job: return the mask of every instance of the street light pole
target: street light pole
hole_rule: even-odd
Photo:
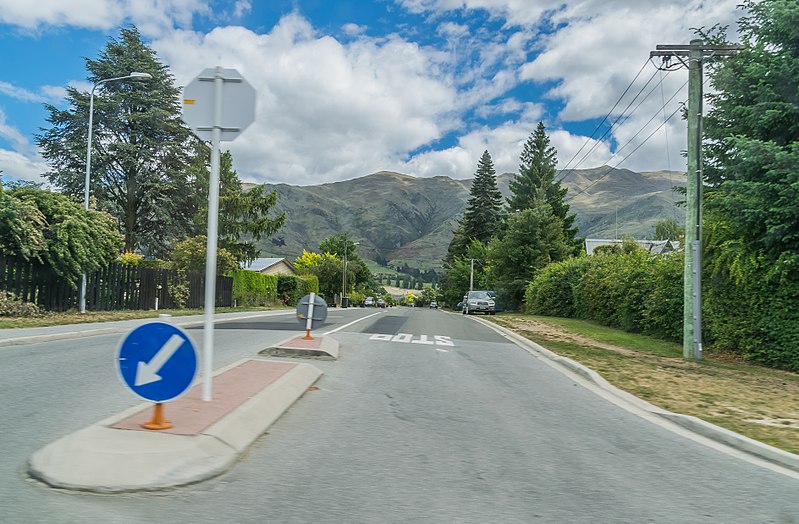
[[[101,85],[109,82],[127,79],[136,79],[145,80],[153,78],[149,73],[137,72],[131,72],[129,75],[99,80],[93,85],[90,96],[90,102],[88,126],[88,134],[86,160],[84,195],[84,209],[89,210],[89,193],[91,166],[91,156],[93,129],[93,102],[95,90]],[[84,271],[81,278],[80,299],[80,313],[86,313],[86,274]]]
[[[344,300],[346,297],[346,285],[347,263],[347,253],[348,241],[345,237],[344,244],[344,263],[342,285],[342,307],[344,307]],[[358,246],[360,242],[354,242],[353,245]]]

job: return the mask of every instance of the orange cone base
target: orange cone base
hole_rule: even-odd
[[[151,430],[162,430],[169,429],[173,427],[172,423],[168,422],[164,419],[163,410],[163,403],[156,403],[154,407],[153,418],[151,421],[141,425],[141,427]]]
[[[306,335],[301,339],[306,340],[314,340],[314,339],[311,335],[309,330],[306,330]]]

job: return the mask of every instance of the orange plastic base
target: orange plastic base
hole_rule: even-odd
[[[172,423],[168,422],[164,419],[163,410],[163,403],[156,403],[154,407],[153,419],[151,421],[141,425],[143,428],[153,430],[161,430],[168,429],[173,427]]]
[[[310,330],[306,330],[306,335],[301,339],[306,340],[314,340],[310,333]]]

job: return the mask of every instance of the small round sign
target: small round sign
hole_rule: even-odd
[[[312,316],[311,315],[312,326],[316,327],[325,321],[327,317],[327,305],[324,299],[318,295],[314,295],[314,304]],[[297,318],[301,325],[305,326],[308,318],[308,313],[310,308],[311,296],[310,294],[301,298],[298,302],[296,310]]]
[[[185,331],[173,325],[162,322],[151,322],[135,328],[123,337],[119,345],[116,356],[118,373],[123,382],[139,397],[154,402],[165,402],[180,397],[193,384],[197,371],[198,357],[196,349],[191,339]]]

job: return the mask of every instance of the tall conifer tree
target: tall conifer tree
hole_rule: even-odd
[[[524,146],[520,159],[519,173],[510,184],[512,195],[508,200],[508,205],[511,212],[534,208],[537,197],[551,206],[553,215],[562,220],[565,239],[570,243],[574,243],[574,238],[578,229],[572,227],[575,219],[575,214],[569,214],[569,206],[564,202],[567,191],[556,179],[557,152],[551,145],[543,122],[539,122],[536,129],[530,136]]]
[[[464,214],[459,223],[449,247],[445,263],[450,264],[458,257],[463,256],[473,240],[477,240],[486,245],[500,228],[503,219],[502,196],[497,186],[496,174],[490,154],[486,149],[480,158],[470,190],[470,194]]]
[[[127,76],[132,72],[143,72],[152,75],[152,79],[141,81],[128,79],[105,83],[95,91],[94,102],[91,178],[90,191],[100,209],[105,210],[118,219],[124,238],[124,250],[141,249],[155,255],[163,255],[175,241],[185,237],[191,222],[179,212],[187,199],[193,198],[193,191],[187,185],[186,168],[192,148],[188,145],[197,140],[182,123],[178,88],[167,66],[158,61],[154,51],[144,44],[137,28],[122,28],[119,38],[110,40],[97,60],[86,59],[89,81],[93,83],[101,80]],[[37,136],[37,142],[51,169],[46,178],[63,192],[79,197],[83,196],[90,99],[90,93],[67,87],[68,110],[46,105],[52,127]]]

